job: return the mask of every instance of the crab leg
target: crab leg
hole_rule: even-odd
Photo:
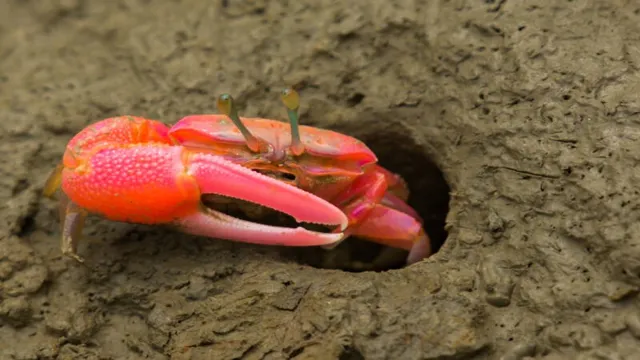
[[[62,236],[61,249],[63,254],[72,258],[80,262],[85,262],[77,253],[77,248],[86,217],[87,213],[66,197],[66,195],[62,195],[63,197],[60,202],[62,226]]]
[[[397,193],[403,194],[406,189],[401,179],[383,168],[377,166],[353,182],[351,186],[332,201],[342,208],[349,218],[349,227],[346,231],[343,240],[352,235],[385,245],[410,251],[407,261],[410,264],[427,257],[431,252],[429,239],[423,229],[419,215],[398,196],[391,192],[390,187]],[[341,242],[337,242],[323,247],[331,250]]]
[[[69,256],[81,263],[85,261],[77,254],[77,247],[87,213],[70,200],[64,192],[60,192],[59,209],[59,216],[61,223],[61,250],[64,255]],[[44,196],[52,198],[59,188],[62,181],[62,173],[64,168],[61,162],[51,173],[44,186],[43,192]]]
[[[414,263],[430,255],[431,253],[430,240],[428,236],[422,228],[422,224],[415,218],[401,211],[381,205],[377,205],[369,214],[365,222],[361,224],[353,231],[352,235],[360,237],[388,246],[404,249],[410,251],[407,260],[408,265]]]
[[[395,195],[390,192],[387,192],[381,201],[381,204],[386,206],[400,211],[405,213],[421,221],[422,220],[419,214],[410,206],[404,201],[399,198]]]
[[[394,173],[379,165],[375,165],[374,170],[384,175],[387,183],[388,189],[388,193],[392,194],[396,197],[402,202],[406,202],[409,196],[409,191],[405,181],[398,175]]]
[[[354,230],[369,214],[374,208],[383,198],[387,190],[387,182],[384,174],[376,171],[371,171],[358,178],[345,190],[338,197],[334,198],[332,202],[340,206],[349,219],[349,226],[345,233],[344,241]],[[341,242],[336,242],[323,247],[326,249],[331,249],[336,247]]]
[[[380,173],[376,171],[372,171],[364,174],[353,182],[350,187],[341,193],[338,197],[334,198],[332,202],[342,207],[343,212],[347,214],[350,226],[356,224],[362,221],[369,213],[383,198],[387,190],[387,183],[384,174]]]

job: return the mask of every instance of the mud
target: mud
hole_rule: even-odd
[[[598,1],[385,1],[157,1],[9,0],[0,2],[0,130],[2,134],[0,172],[0,359],[612,359],[636,359],[640,346],[640,319],[637,294],[640,286],[639,193],[639,128],[640,6],[632,0]],[[69,137],[91,122],[113,115],[134,114],[172,122],[189,113],[214,112],[217,94],[234,93],[243,114],[284,119],[276,91],[293,83],[301,89],[303,122],[359,135],[379,153],[383,164],[405,175],[412,188],[411,202],[425,217],[430,234],[438,241],[446,240],[436,255],[413,266],[386,271],[342,271],[339,263],[326,263],[321,252],[261,247],[193,237],[157,228],[113,223],[91,217],[80,252],[87,260],[85,267],[61,257],[56,204],[39,196],[46,176],[59,160]]]

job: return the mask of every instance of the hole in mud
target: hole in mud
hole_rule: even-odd
[[[415,142],[407,128],[400,123],[404,120],[396,114],[389,115],[370,115],[377,119],[375,125],[362,126],[365,122],[355,121],[335,126],[330,129],[353,136],[366,143],[377,156],[380,165],[402,176],[408,184],[410,195],[407,203],[416,210],[423,220],[423,227],[431,240],[432,254],[439,250],[448,236],[444,228],[447,214],[449,210],[449,199],[450,188],[436,164],[430,159],[427,149]],[[385,246],[352,236],[332,250],[326,250],[318,247],[294,249],[286,249],[296,261],[319,268],[336,269],[353,272],[370,271],[381,271],[405,267],[408,251]]]
[[[347,347],[342,350],[342,351],[339,356],[339,360],[363,360],[365,359],[363,355],[357,350],[351,347]]]
[[[364,94],[360,93],[355,93],[354,95],[347,99],[347,102],[349,106],[353,107],[359,104],[364,100],[365,96]]]

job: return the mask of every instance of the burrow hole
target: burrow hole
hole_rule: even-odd
[[[365,359],[363,355],[356,349],[352,347],[345,347],[342,351],[339,356],[339,360],[363,360]]]
[[[360,122],[356,119],[348,123],[332,126],[331,129],[353,136],[365,142],[378,157],[380,165],[402,176],[408,183],[410,194],[408,202],[422,217],[425,231],[430,236],[433,254],[440,249],[447,237],[445,229],[445,220],[449,210],[450,190],[442,172],[430,158],[425,148],[415,142],[397,114],[387,115],[375,114],[376,121],[374,126],[370,121]],[[294,257],[298,262],[319,268],[336,269],[353,272],[370,271],[381,271],[401,268],[406,265],[407,251],[392,248],[356,238],[352,236],[332,250],[317,248],[290,249],[290,256]]]

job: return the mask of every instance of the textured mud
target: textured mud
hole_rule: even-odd
[[[0,236],[0,359],[521,359],[633,359],[640,349],[640,320],[637,295],[640,284],[639,170],[640,6],[632,0],[596,1],[415,1],[155,1],[10,0],[0,2],[0,90],[1,171]],[[245,115],[284,118],[276,90],[293,83],[302,90],[304,122],[352,133],[371,143],[385,165],[405,175],[413,188],[412,204],[423,212],[436,239],[445,236],[441,212],[451,207],[446,219],[447,241],[434,257],[410,267],[383,272],[352,272],[321,268],[323,260],[304,258],[298,250],[259,247],[187,236],[156,228],[113,223],[91,218],[80,251],[87,261],[84,267],[60,257],[56,203],[39,197],[45,177],[58,160],[68,139],[88,123],[113,115],[135,114],[172,122],[189,113],[213,112],[215,96],[228,91],[235,95]],[[427,165],[430,160],[442,170],[446,184]]]

